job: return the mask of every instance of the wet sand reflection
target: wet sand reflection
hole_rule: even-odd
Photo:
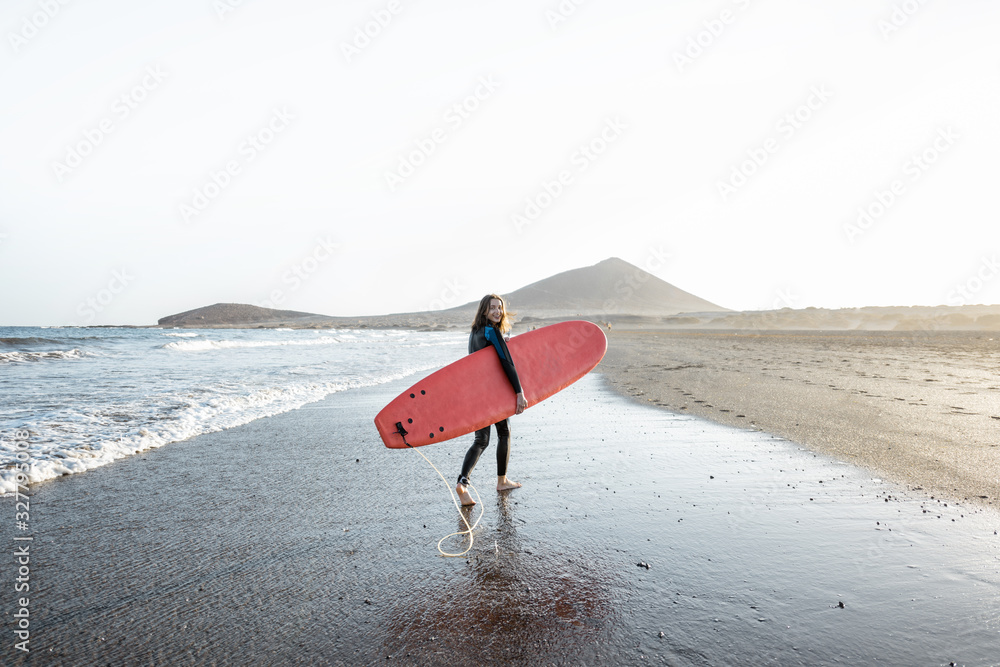
[[[389,635],[383,645],[384,654],[411,660],[421,664],[474,662],[489,664],[536,664],[541,660],[559,661],[593,655],[606,640],[613,624],[612,591],[615,585],[609,567],[602,567],[591,553],[541,552],[524,548],[515,528],[516,505],[506,493],[497,498],[497,528],[476,528],[474,548],[459,562],[449,582],[424,588],[408,607],[394,610],[389,620]],[[479,509],[465,508],[470,525]],[[445,550],[460,551],[468,544],[453,545]],[[464,522],[458,520],[459,530],[465,530]]]

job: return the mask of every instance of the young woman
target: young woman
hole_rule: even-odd
[[[469,341],[469,354],[492,345],[497,353],[501,364],[516,394],[516,414],[522,413],[527,405],[514,364],[503,336],[510,331],[511,325],[502,296],[488,294],[481,300],[473,323]],[[462,505],[476,504],[467,490],[468,479],[479,458],[489,443],[491,426],[476,431],[472,445],[466,454],[456,489]],[[506,472],[510,449],[510,438],[509,419],[494,424],[498,435],[497,458],[498,492],[521,487],[521,484],[507,479]]]

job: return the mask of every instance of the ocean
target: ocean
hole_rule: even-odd
[[[335,393],[377,385],[448,364],[466,353],[466,333],[374,330],[211,329],[0,327],[0,495],[15,492],[15,463],[30,464],[29,483],[82,472],[149,449],[291,411]]]

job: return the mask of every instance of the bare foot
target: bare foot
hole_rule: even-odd
[[[519,488],[522,486],[520,483],[508,480],[506,476],[498,476],[497,492],[501,491]]]
[[[459,498],[460,502],[462,506],[471,506],[476,504],[465,486],[459,483],[456,487],[456,492]]]

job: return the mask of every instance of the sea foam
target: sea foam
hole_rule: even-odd
[[[447,364],[465,353],[465,334],[422,333],[399,331],[338,331],[336,335],[311,331],[234,331],[193,333],[164,344],[162,330],[111,330],[82,337],[69,332],[65,338],[35,342],[30,335],[8,336],[14,343],[0,346],[0,362],[71,360],[54,376],[46,363],[18,363],[3,379],[11,397],[0,413],[0,494],[14,493],[18,461],[31,464],[27,479],[32,483],[90,470],[127,456],[206,433],[230,428],[293,410],[334,393],[386,383]],[[48,350],[31,348],[62,346],[71,341],[80,345],[71,349]],[[13,434],[29,435],[26,441],[14,443]],[[0,338],[9,333],[0,327]]]

